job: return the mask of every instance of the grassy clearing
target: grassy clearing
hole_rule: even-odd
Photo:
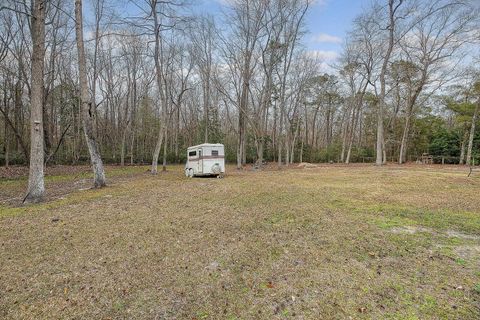
[[[225,179],[185,179],[181,167],[172,168],[168,173],[153,177],[143,173],[147,168],[126,169],[114,168],[121,179],[104,189],[76,191],[41,205],[17,208],[2,206],[0,229],[0,318],[197,319],[349,319],[479,319],[480,313],[480,177],[466,178],[465,172],[454,168],[416,167],[328,166],[314,169],[255,172],[231,172]],[[78,179],[66,176],[58,185]],[[0,191],[6,190],[9,181],[0,183]]]
[[[74,167],[68,166],[55,166],[53,167],[47,167],[45,179],[46,191],[46,201],[61,200],[70,194],[75,191],[91,188],[93,181],[91,168],[88,166],[78,166]],[[3,169],[0,173],[0,214],[22,212],[25,210],[17,210],[11,208],[20,206],[22,202],[24,194],[28,184],[28,168],[15,167],[14,174],[8,174],[8,170]],[[130,166],[126,167],[112,166],[106,166],[106,172],[108,176],[107,181],[110,185],[123,182],[125,180],[146,172],[147,167],[139,166]]]

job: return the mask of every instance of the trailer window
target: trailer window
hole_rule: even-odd
[[[218,150],[212,150],[211,153],[212,156],[218,156],[219,153]]]
[[[189,154],[190,157],[192,157],[196,156],[196,151],[190,151]]]

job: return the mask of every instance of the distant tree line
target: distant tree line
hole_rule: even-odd
[[[449,162],[470,164],[479,154],[480,137],[478,127],[480,97],[479,72],[479,6],[477,1],[439,0],[378,0],[356,17],[337,62],[326,70],[321,56],[307,49],[308,32],[305,21],[314,0],[231,0],[222,2],[222,17],[191,13],[196,11],[190,0],[148,0],[138,1],[84,0],[4,0],[0,6],[0,159],[2,165],[29,164],[36,175],[30,178],[35,187],[43,177],[43,165],[93,163],[96,186],[105,185],[103,163],[133,164],[148,163],[156,174],[158,164],[185,162],[185,147],[204,142],[225,143],[227,159],[241,168],[247,163],[276,162],[279,166],[297,162],[374,162],[380,166],[387,161],[414,161],[424,153],[448,157]]]

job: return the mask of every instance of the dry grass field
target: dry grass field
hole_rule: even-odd
[[[89,190],[89,168],[51,171],[46,181],[49,195],[48,202],[20,208],[18,203],[26,184],[23,171],[15,175],[5,175],[0,181],[0,270],[0,319],[338,319],[480,319],[480,172],[467,179],[466,168],[433,166],[388,166],[380,169],[370,165],[342,166],[326,165],[316,168],[236,172],[232,167],[225,179],[188,179],[183,176],[181,167],[172,167],[167,173],[151,176],[145,172],[147,167],[107,168],[110,186],[100,190]]]

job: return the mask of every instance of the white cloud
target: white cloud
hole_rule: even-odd
[[[342,43],[342,39],[339,37],[331,35],[325,33],[321,33],[317,35],[316,34],[313,38],[313,41],[317,43],[332,43],[337,44]]]
[[[322,62],[319,67],[319,71],[325,73],[331,74],[335,74],[336,72],[336,71],[333,67],[333,66],[324,62]]]
[[[339,57],[339,53],[335,51],[331,51],[327,50],[328,51],[320,50],[312,50],[308,52],[308,54],[322,61],[327,62],[332,62],[338,58]]]
[[[339,53],[333,51],[313,50],[309,50],[311,51],[307,51],[307,55],[317,60],[319,64],[319,71],[329,73],[335,73],[333,66],[338,58],[340,57]]]

